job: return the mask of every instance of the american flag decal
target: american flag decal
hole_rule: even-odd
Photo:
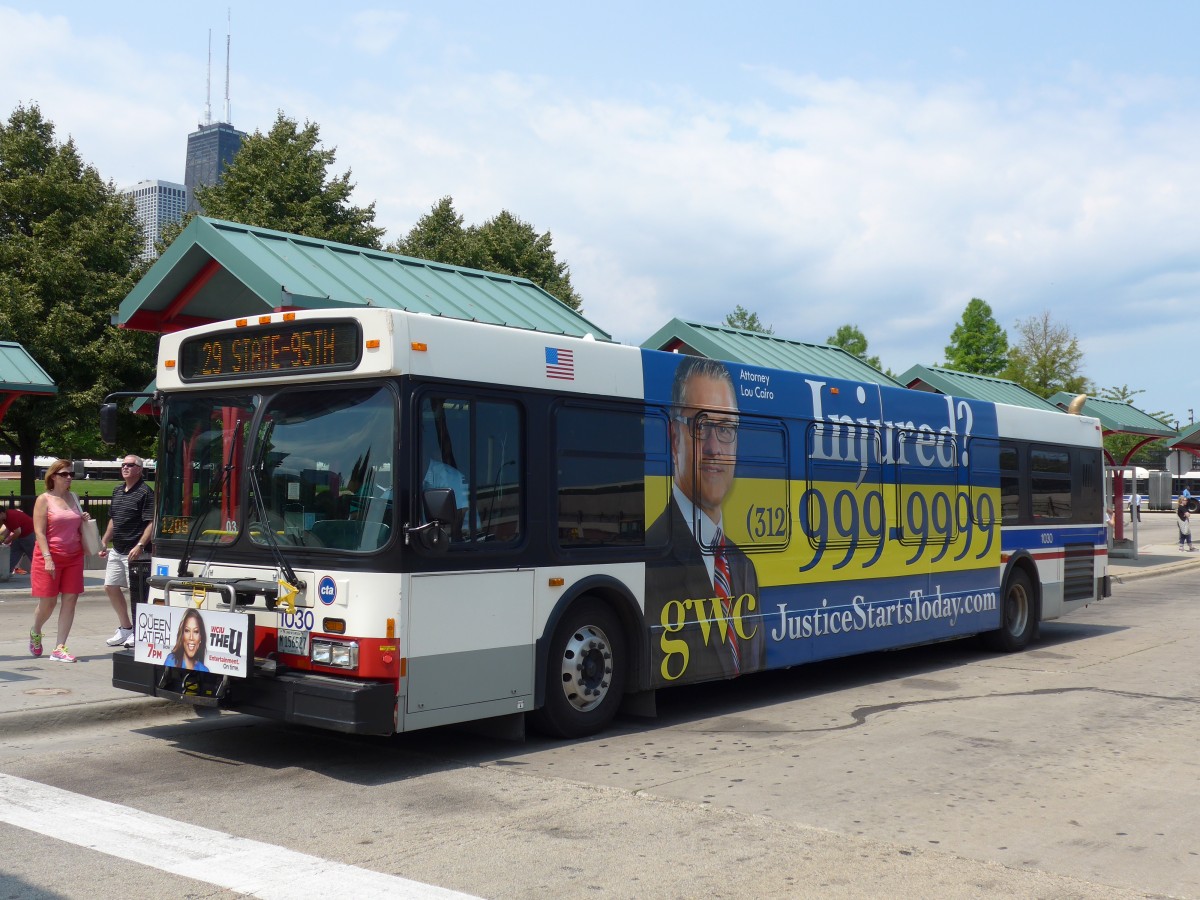
[[[548,347],[545,349],[546,369],[546,377],[563,380],[574,380],[574,359],[572,350]]]

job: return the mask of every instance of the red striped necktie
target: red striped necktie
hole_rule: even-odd
[[[714,586],[721,600],[724,613],[728,626],[727,636],[732,656],[733,669],[735,674],[740,674],[740,652],[737,635],[733,628],[731,612],[731,580],[728,562],[725,552],[725,543],[723,534],[719,529],[713,544],[714,566]]]

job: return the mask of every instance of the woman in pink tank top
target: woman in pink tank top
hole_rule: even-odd
[[[62,605],[59,614],[55,648],[50,655],[51,660],[70,663],[75,662],[75,657],[69,653],[66,644],[73,621],[78,597],[83,590],[84,552],[81,535],[82,521],[90,516],[81,511],[77,497],[70,491],[72,475],[70,462],[60,459],[50,466],[45,477],[46,491],[37,497],[33,513],[36,544],[31,562],[31,581],[32,595],[37,601],[34,624],[30,632],[29,650],[36,657],[42,656],[42,629],[52,614],[61,595]]]

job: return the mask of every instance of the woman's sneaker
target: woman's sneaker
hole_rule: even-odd
[[[125,643],[133,636],[133,628],[128,628],[118,627],[113,636],[106,640],[106,645],[114,647],[124,645],[129,646]]]
[[[29,650],[32,656],[39,657],[43,654],[42,635],[31,630],[29,634]]]
[[[70,654],[65,645],[59,644],[50,655],[51,660],[67,663],[72,663],[76,662],[76,657]]]

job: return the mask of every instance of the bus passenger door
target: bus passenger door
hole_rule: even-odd
[[[407,676],[399,731],[531,710],[533,706],[535,669],[533,625],[534,572],[524,571],[412,574],[402,616],[401,653],[407,660]]]

